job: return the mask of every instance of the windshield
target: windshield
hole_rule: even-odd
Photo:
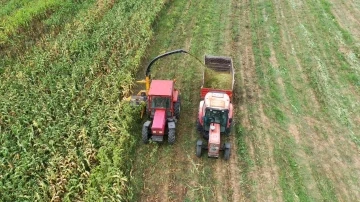
[[[151,104],[152,108],[170,108],[170,98],[168,97],[161,97],[155,96],[157,97],[152,97],[152,99]]]
[[[207,108],[205,114],[205,119],[206,125],[209,125],[211,123],[218,123],[222,126],[224,126],[226,125],[228,120],[227,121],[228,115],[228,110],[216,110]]]

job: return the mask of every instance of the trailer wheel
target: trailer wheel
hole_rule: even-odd
[[[181,104],[181,98],[179,94],[177,102],[175,102],[174,107],[174,114],[177,120],[178,119],[180,118]]]
[[[170,130],[169,128],[168,137],[168,143],[170,144],[174,144],[175,142],[175,130],[176,129],[172,128]]]
[[[201,157],[202,151],[202,141],[200,140],[197,141],[196,150],[196,155],[197,157]]]
[[[149,142],[149,132],[148,127],[144,125],[142,129],[142,139],[144,144],[150,143]]]
[[[225,160],[229,160],[231,152],[230,143],[225,143],[224,158]]]

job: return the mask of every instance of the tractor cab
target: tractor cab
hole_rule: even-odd
[[[226,132],[226,129],[230,126],[232,119],[231,121],[232,115],[232,105],[230,101],[230,97],[225,93],[221,92],[211,92],[207,93],[204,100],[201,104],[203,109],[201,110],[200,117],[198,118],[202,119],[202,124],[205,131],[209,131],[211,123],[215,123],[220,125],[220,132],[222,133]]]
[[[225,109],[222,110],[210,108],[206,108],[205,112],[205,116],[203,117],[204,121],[205,130],[209,132],[211,123],[216,123],[220,125],[220,132],[222,132],[222,133],[226,131],[226,126],[227,128],[229,110]]]
[[[170,80],[153,80],[151,83],[149,92],[148,97],[149,97],[148,102],[148,114],[149,112],[151,118],[154,118],[155,112],[157,110],[164,110],[166,113],[166,117],[170,117],[173,116],[173,106],[172,101],[173,103],[174,85],[174,81]]]

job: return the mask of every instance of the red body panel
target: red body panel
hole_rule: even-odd
[[[151,126],[152,133],[157,132],[154,134],[158,135],[162,135],[164,134],[166,119],[166,110],[164,109],[156,109],[153,120],[152,127]],[[162,133],[159,132],[161,131]]]
[[[178,98],[179,92],[180,91],[176,90],[173,92],[173,102],[176,102]]]
[[[232,98],[232,94],[233,94],[232,90],[222,90],[218,89],[206,88],[202,87],[200,93],[201,99],[204,99],[205,97],[208,92],[223,92],[227,94],[228,96],[229,94],[230,99]]]
[[[208,156],[211,157],[217,157],[219,156],[220,144],[220,124],[214,123],[212,123],[210,127],[209,134],[208,151]],[[210,129],[213,127],[215,129]]]
[[[203,125],[203,121],[202,117],[204,116],[203,111],[203,109],[204,101],[200,101],[199,109],[198,114],[198,119],[201,125]]]
[[[173,92],[174,88],[174,81],[170,80],[152,80],[151,83],[148,95],[165,96],[171,96]]]

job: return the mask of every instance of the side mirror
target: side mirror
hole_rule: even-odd
[[[233,119],[231,117],[229,120],[229,123],[232,123]]]

